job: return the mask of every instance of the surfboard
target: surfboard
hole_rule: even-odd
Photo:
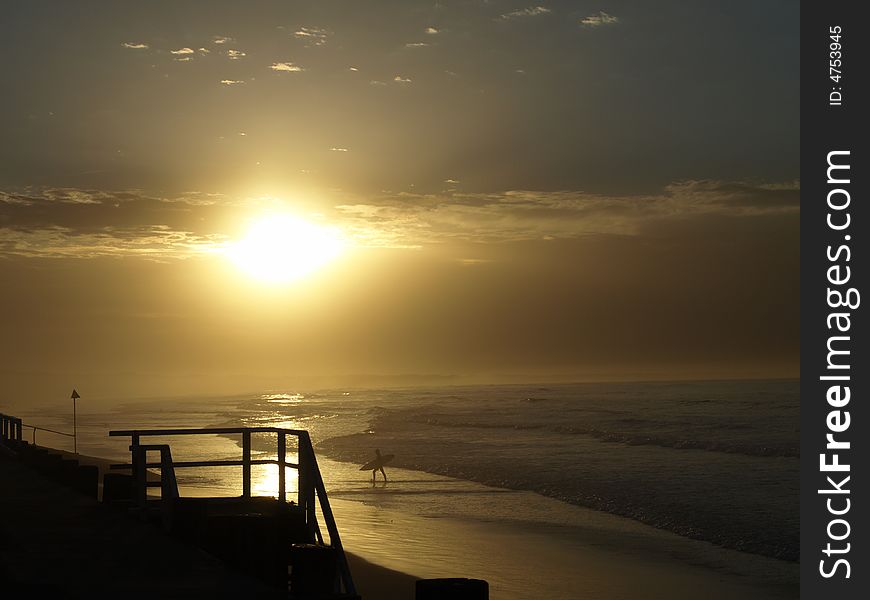
[[[390,454],[384,454],[379,457],[372,460],[364,464],[359,470],[363,471],[370,470],[375,470],[379,469],[390,462],[394,457],[396,455]]]

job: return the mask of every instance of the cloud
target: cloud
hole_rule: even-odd
[[[124,191],[107,191],[64,188],[49,188],[40,190],[28,189],[22,192],[0,191],[0,257],[91,258],[102,256],[136,256],[152,259],[181,258],[212,252],[221,247],[227,236],[221,232],[194,231],[195,223],[203,214],[220,209],[222,196],[195,192],[170,200],[148,195],[136,190]]]
[[[399,83],[403,84],[407,84],[412,82],[412,79],[398,75],[394,77],[393,81]]]
[[[413,43],[409,43],[405,44],[406,47],[411,48],[427,47],[431,45],[430,44],[425,42],[415,42]]]
[[[220,81],[220,83],[224,85],[231,86],[244,84],[245,82],[241,80],[235,80],[225,79]]]
[[[489,263],[493,262],[492,259],[470,258],[462,258],[457,261],[464,266],[475,266]]]
[[[294,32],[293,36],[305,42],[306,46],[322,46],[326,44],[328,40],[329,32],[323,29],[317,28],[301,27],[300,29]]]
[[[149,45],[144,43],[134,42],[125,42],[121,44],[123,48],[134,49],[148,49]]]
[[[425,29],[425,33],[429,35],[436,35],[441,32],[440,31],[439,29],[430,26]]]
[[[346,152],[350,151],[346,148],[340,147],[332,147],[330,150],[334,152]]]
[[[672,183],[657,194],[624,196],[593,194],[575,191],[537,191],[521,190],[487,194],[450,192],[438,194],[403,194],[339,205],[335,209],[342,218],[342,227],[363,245],[395,247],[415,247],[442,243],[449,239],[480,243],[497,243],[533,240],[577,238],[592,235],[640,236],[654,225],[703,218],[754,218],[799,213],[800,190],[797,182],[772,185],[714,181],[687,181]]]
[[[274,71],[283,72],[301,72],[305,69],[291,62],[277,62],[272,64],[269,68]]]
[[[548,191],[518,190],[493,193],[468,193],[449,191],[434,194],[404,193],[362,197],[336,192],[326,210],[330,223],[342,229],[357,246],[407,248],[441,244],[451,240],[480,244],[580,238],[593,235],[640,236],[660,235],[671,226],[696,223],[727,223],[735,220],[776,219],[800,214],[800,187],[798,182],[766,183],[702,180],[674,182],[656,193],[637,195],[592,194],[579,191]],[[246,216],[275,200],[230,197],[196,191],[169,198],[136,190],[108,191],[66,188],[29,189],[0,192],[0,256],[51,257],[135,256],[151,259],[184,258],[218,252],[233,236],[219,224],[243,222]]]
[[[172,60],[174,60],[180,62],[189,62],[193,60],[191,57],[187,56],[183,57],[177,57]]]
[[[197,49],[197,52],[202,55],[205,55],[210,54],[211,51],[209,49],[202,47],[201,47]]]
[[[619,23],[619,18],[611,15],[603,11],[601,11],[596,14],[590,15],[581,19],[580,23],[586,27],[597,27]]]
[[[506,20],[511,20],[523,18],[534,17],[552,13],[550,9],[543,6],[535,6],[516,10],[501,15],[499,19]]]
[[[214,36],[212,40],[213,44],[222,45],[235,42],[234,38],[223,36]]]
[[[230,60],[237,60],[242,58],[246,56],[245,52],[235,49],[230,49],[226,51],[226,54]]]
[[[171,50],[170,53],[174,55],[189,55],[194,54],[194,50],[188,47],[184,47],[176,50]]]

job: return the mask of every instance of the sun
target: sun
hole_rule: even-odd
[[[259,280],[272,283],[285,283],[295,281],[312,273],[338,257],[344,249],[344,242],[338,230],[315,224],[287,214],[270,214],[262,217],[253,222],[244,238],[233,244],[227,250],[228,257],[246,273]]]

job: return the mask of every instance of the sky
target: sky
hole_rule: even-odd
[[[5,71],[0,81],[0,326],[0,393],[6,396],[65,397],[71,387],[102,397],[384,385],[797,376],[799,360],[799,5],[789,1],[672,2],[353,1],[30,1],[5,4],[0,36]],[[279,282],[256,274],[290,265],[307,267],[303,276]],[[237,249],[258,248],[242,265]],[[263,224],[284,233],[271,242]]]

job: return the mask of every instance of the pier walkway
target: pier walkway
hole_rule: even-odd
[[[198,548],[168,536],[156,528],[100,506],[97,502],[46,478],[0,451],[0,586],[4,597],[40,597],[43,591],[47,597],[62,599],[114,597],[122,598],[278,598],[282,595],[258,580],[231,570],[218,559]]]

